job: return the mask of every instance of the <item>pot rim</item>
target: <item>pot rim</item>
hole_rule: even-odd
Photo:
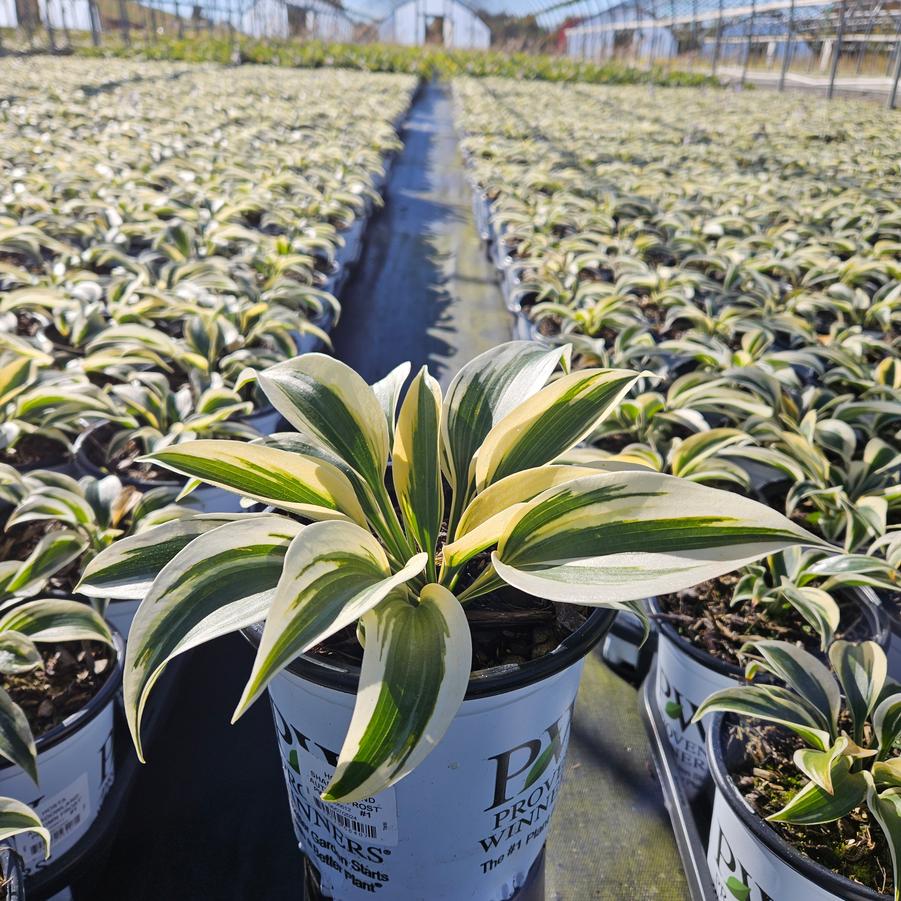
[[[677,645],[679,649],[706,668],[726,676],[740,679],[744,679],[744,668],[715,657],[680,634],[672,624],[662,619],[653,619],[656,628],[663,633],[668,640]],[[891,639],[891,632],[889,615],[873,590],[865,586],[853,586],[841,590],[839,594],[858,603],[870,617],[874,634],[871,640],[876,641],[885,651]],[[664,612],[658,597],[648,598],[649,613],[653,616]]]
[[[724,713],[716,713],[708,732],[707,743],[707,754],[710,770],[717,790],[734,813],[754,838],[781,861],[818,886],[847,901],[884,901],[891,897],[840,875],[831,869],[803,855],[782,837],[750,808],[733,781],[726,767],[723,747],[728,722]]]
[[[117,693],[122,680],[125,643],[120,633],[110,625],[110,629],[113,635],[115,652],[114,666],[101,688],[84,706],[47,732],[35,739],[37,755],[51,749],[98,716]],[[0,772],[18,766],[11,761],[4,760],[0,762]]]
[[[551,652],[537,659],[515,664],[505,664],[471,672],[464,700],[488,697],[513,691],[541,681],[560,672],[584,657],[608,632],[616,615],[616,609],[598,607],[593,609],[583,624],[568,636]],[[307,654],[300,654],[285,668],[292,674],[312,683],[350,694],[356,694],[360,676],[360,667],[326,662]],[[259,646],[263,625],[259,623],[242,630],[242,634],[254,648]]]

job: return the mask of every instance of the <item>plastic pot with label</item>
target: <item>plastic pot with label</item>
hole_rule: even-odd
[[[708,653],[684,637],[667,621],[658,617],[655,621],[659,636],[656,663],[656,702],[666,724],[667,737],[675,753],[678,767],[688,796],[695,797],[709,785],[709,769],[706,750],[706,722],[692,723],[692,718],[703,701],[714,692],[733,686],[743,679],[743,669]],[[871,637],[884,648],[888,647],[890,635],[886,613],[870,589],[855,589],[844,594],[860,606],[862,615],[869,624]],[[663,612],[658,600],[650,599],[649,610],[652,615]]]
[[[730,721],[722,714],[716,714],[709,723],[708,751],[715,792],[708,846],[707,860],[718,898],[741,898],[750,901],[867,901],[885,901],[889,897],[848,879],[803,855],[788,843],[753,810],[735,785],[730,774],[725,743]]]
[[[83,708],[36,739],[39,785],[35,784],[24,770],[8,761],[0,765],[0,795],[24,802],[35,810],[51,834],[52,855],[45,861],[43,840],[33,833],[20,834],[10,839],[9,844],[21,856],[26,876],[51,867],[86,835],[97,817],[115,778],[113,749],[115,699],[121,683],[124,642],[118,633],[114,633],[116,655],[113,668],[100,689]]]
[[[440,743],[414,771],[391,788],[353,804],[325,803],[318,797],[331,778],[352,714],[360,671],[303,654],[270,683],[269,690],[296,837],[316,873],[323,897],[344,901],[377,898],[410,901],[507,901],[518,893],[542,850],[562,779],[574,705],[585,655],[606,634],[614,617],[613,611],[597,610],[552,653],[531,662],[501,666],[473,673],[463,705]],[[248,629],[247,635],[256,644],[260,631]]]

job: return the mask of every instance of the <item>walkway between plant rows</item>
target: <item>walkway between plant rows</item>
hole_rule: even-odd
[[[228,724],[253,658],[245,640],[234,636],[193,652],[179,676],[176,701],[167,725],[151,747],[95,901],[300,901],[302,880],[301,859],[294,842],[269,706],[259,701],[234,727]],[[368,225],[362,257],[341,299],[345,313],[333,336],[336,354],[373,381],[404,360],[427,365],[445,387],[461,363],[511,337],[511,323],[472,220],[469,193],[454,131],[449,93],[443,86],[429,85],[417,98],[403,130],[404,148],[391,171],[384,208]],[[543,898],[556,901],[684,899],[686,886],[660,793],[650,774],[650,755],[638,713],[636,690],[608,671],[597,652],[588,657],[574,721],[566,777],[549,837]]]

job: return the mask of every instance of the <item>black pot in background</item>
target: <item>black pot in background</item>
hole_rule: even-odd
[[[2,877],[5,894],[2,901],[25,901],[24,872],[21,859],[17,853],[7,845],[2,845],[0,849],[0,877]]]

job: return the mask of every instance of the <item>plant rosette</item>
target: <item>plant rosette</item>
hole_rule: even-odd
[[[666,725],[667,737],[676,755],[677,766],[688,798],[696,797],[710,786],[710,768],[708,763],[706,725],[703,721],[693,721],[693,717],[705,699],[715,692],[742,684],[745,672],[741,666],[710,653],[684,636],[669,622],[658,615],[665,612],[658,598],[649,600],[649,611],[655,618],[658,640],[654,671],[656,679],[656,703]],[[887,650],[891,639],[886,613],[872,592],[863,588],[847,588],[842,591],[847,606],[859,613],[863,622],[859,638],[874,639]]]
[[[780,684],[749,684],[718,692],[706,700],[696,716],[714,713],[708,732],[708,752],[715,790],[707,859],[718,897],[752,901],[775,899],[877,901],[900,896],[899,855],[901,844],[901,762],[896,751],[901,719],[901,695],[896,684],[886,679],[886,655],[876,643],[836,641],[830,648],[830,666],[788,642],[762,641],[747,645],[749,678],[763,670]],[[745,717],[753,721],[746,725],[735,719]]]
[[[7,612],[0,621],[0,641],[10,653],[3,665],[2,714],[5,762],[0,763],[0,839],[7,800],[25,810],[31,809],[47,832],[21,832],[7,839],[22,859],[26,875],[51,866],[73,848],[90,830],[115,779],[113,751],[114,707],[121,682],[124,642],[89,605],[76,601],[49,599],[25,603]],[[17,702],[17,685],[24,685],[22,699],[35,695],[29,675],[39,670],[45,674],[44,700],[35,706],[33,725]],[[69,691],[60,667],[83,673],[90,671],[87,684],[80,681],[78,696],[84,703],[69,713],[72,702],[61,700],[62,691]],[[107,644],[109,653],[87,652],[85,642]],[[84,662],[72,665],[72,645],[75,641],[84,656]],[[50,658],[34,650],[49,645]],[[47,669],[52,657],[55,670]],[[53,855],[49,854],[51,837]]]
[[[578,674],[577,664],[516,691],[467,700],[475,660],[471,601],[489,602],[509,586],[543,604],[637,610],[638,599],[681,590],[797,544],[822,546],[822,541],[763,504],[688,481],[615,463],[575,466],[555,462],[593,431],[641,377],[631,370],[569,369],[570,348],[511,341],[472,360],[443,391],[424,367],[413,379],[396,413],[410,364],[401,365],[372,387],[346,365],[322,354],[306,354],[262,371],[257,382],[271,402],[297,431],[258,442],[199,440],[162,447],[143,459],[275,508],[278,513],[245,513],[222,525],[202,516],[161,526],[117,542],[90,561],[78,590],[101,597],[144,596],[130,630],[124,677],[125,714],[140,755],[140,721],[150,690],[169,661],[200,643],[264,621],[254,666],[234,717],[238,717],[268,688],[289,727],[322,730],[327,768],[310,760],[321,750],[299,736],[286,758],[290,786],[293,750],[311,802],[309,811],[296,799],[301,821],[332,816],[333,840],[317,849],[341,866],[341,898],[398,897],[388,885],[409,886],[412,898],[455,898],[508,899],[541,851],[543,839],[524,824],[506,840],[503,832],[558,769]],[[350,644],[361,670],[355,693],[308,685],[290,673],[295,659],[311,652],[329,654]],[[512,752],[503,780],[535,780],[490,822],[489,776],[481,774],[462,790],[439,764],[464,769]],[[390,849],[395,827],[398,842],[416,841],[418,857],[396,847],[380,861],[350,861],[347,842]],[[465,884],[438,881],[450,833],[468,838],[453,873],[468,873]],[[337,818],[363,806],[381,817],[382,845]],[[483,805],[471,821],[456,820],[455,810],[474,810],[468,791]],[[429,801],[429,841],[416,840]],[[481,846],[494,822],[498,845]],[[502,727],[499,731],[479,726],[488,715]],[[385,870],[390,856],[408,864]],[[551,646],[540,659],[560,660]],[[457,742],[472,737],[464,757]]]

